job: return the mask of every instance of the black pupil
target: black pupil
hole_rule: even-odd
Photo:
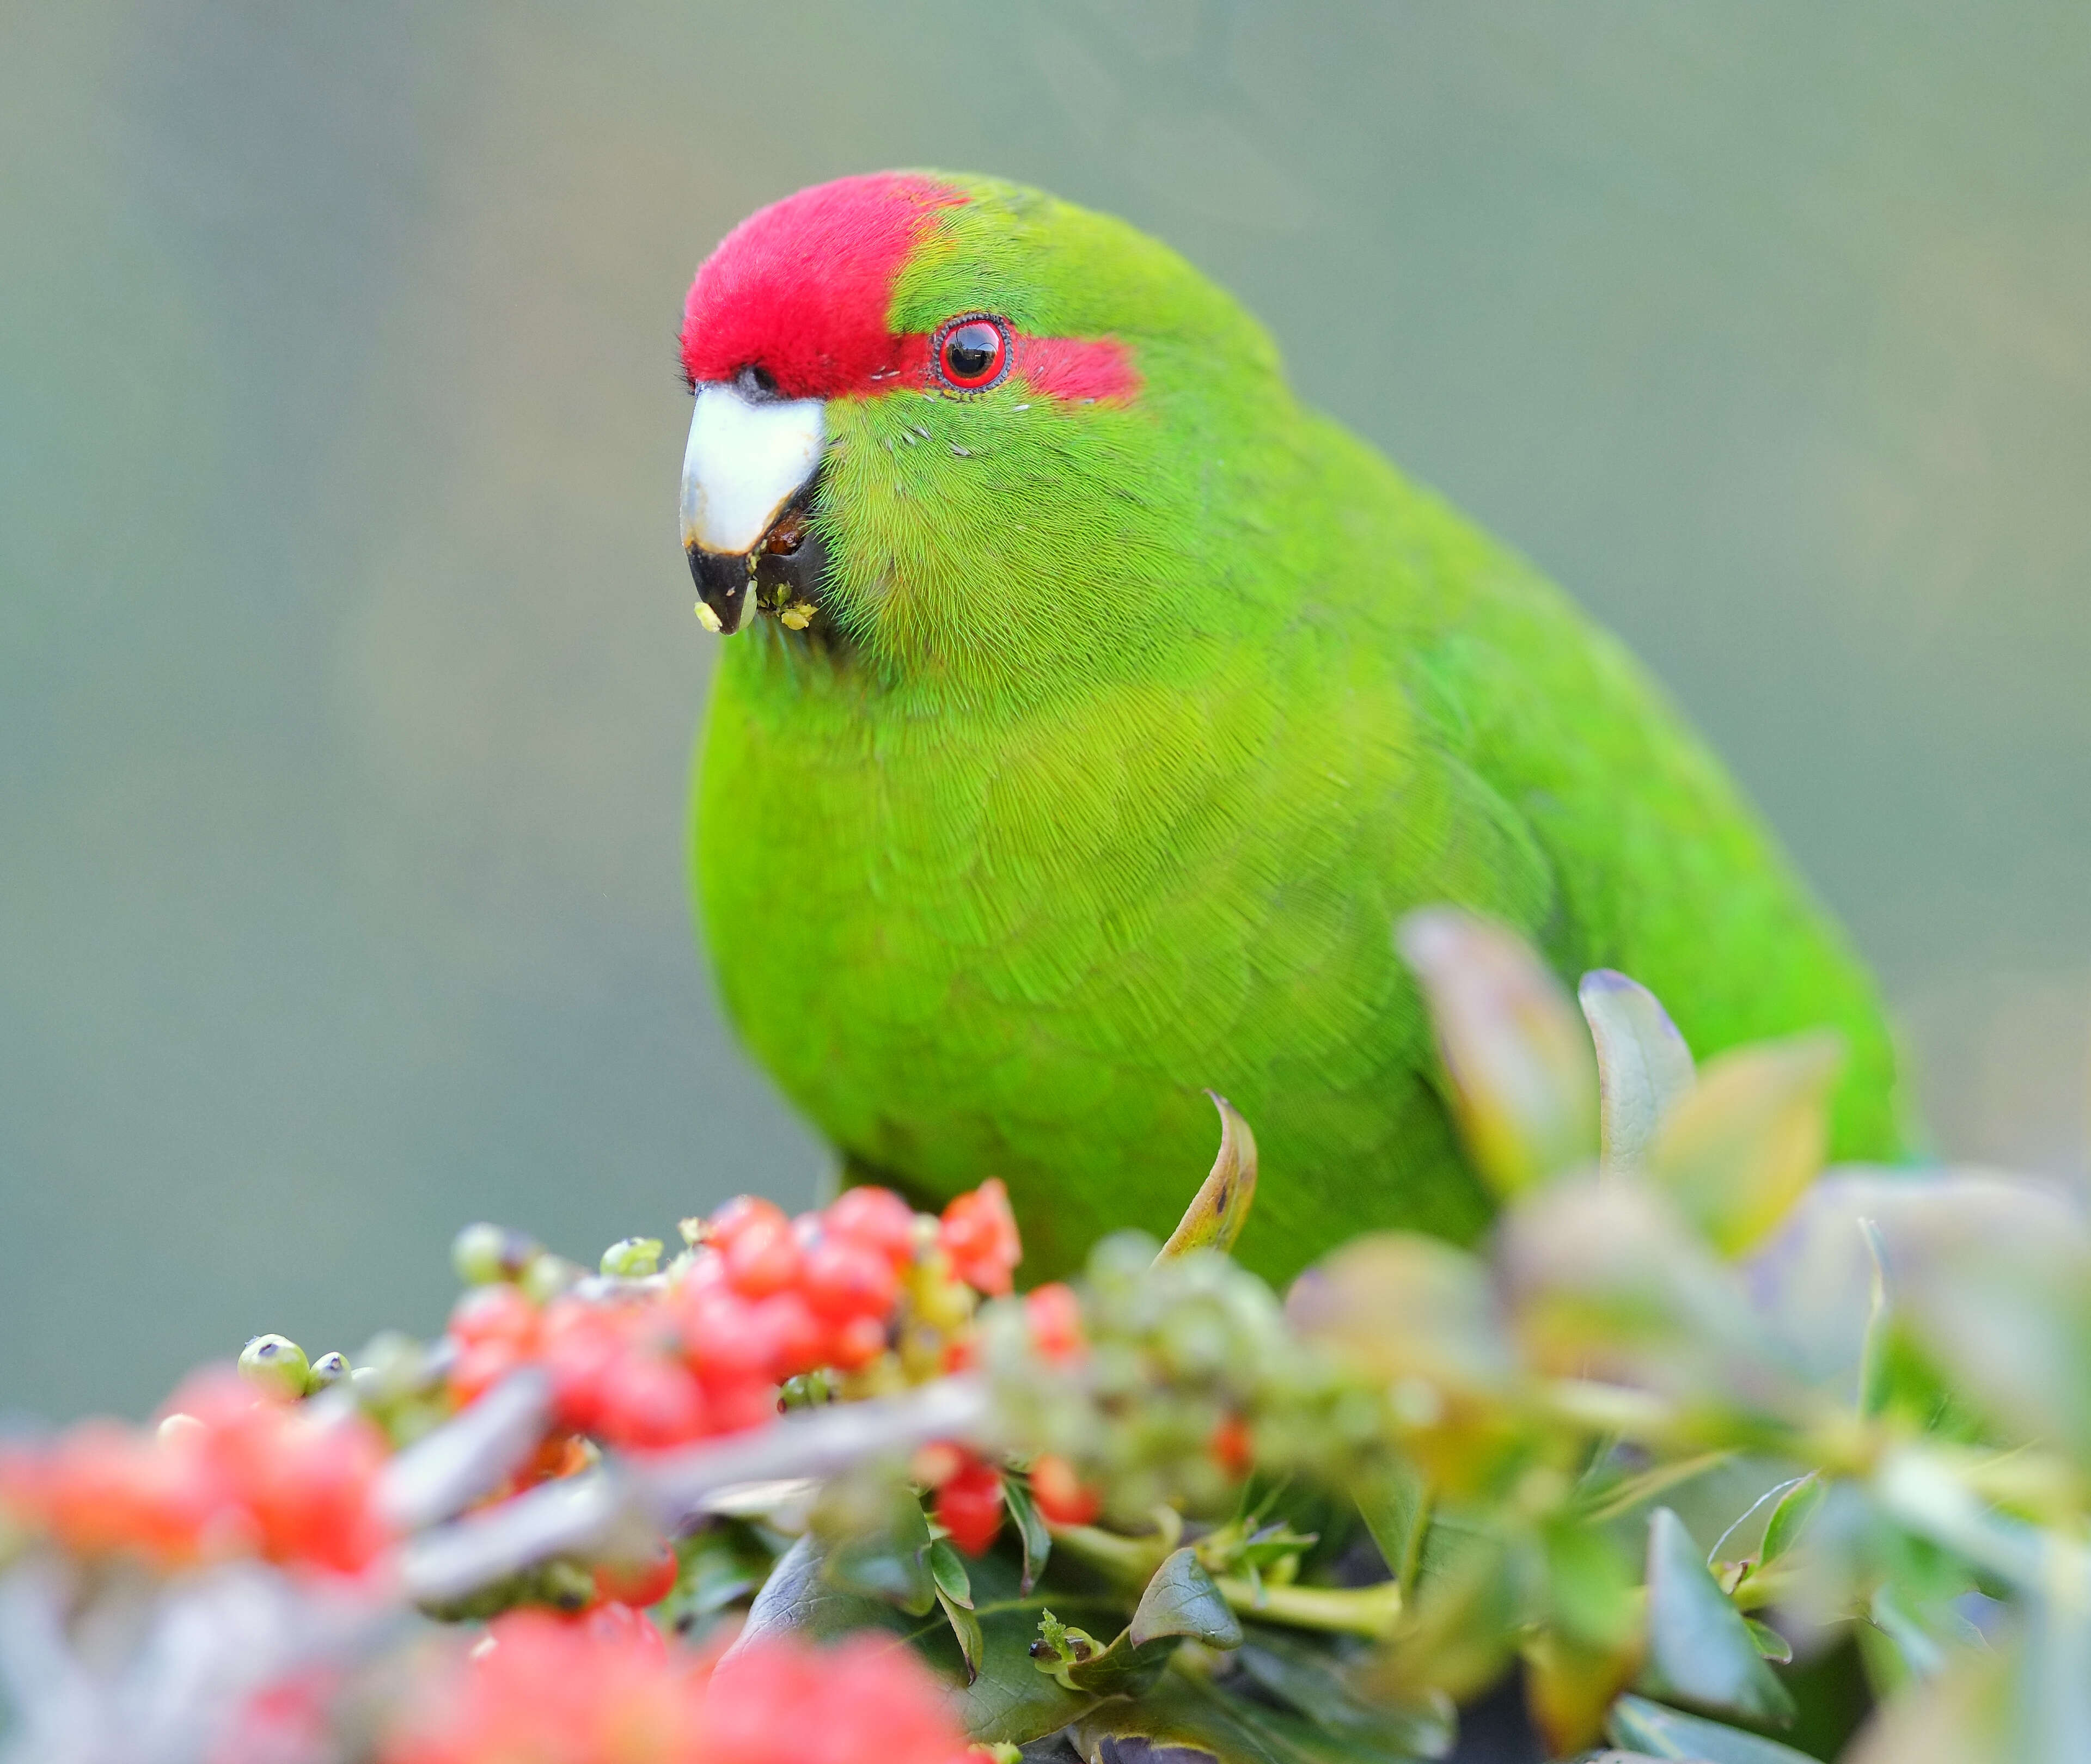
[[[985,376],[992,369],[1000,347],[1001,336],[996,327],[983,321],[964,325],[951,334],[945,345],[946,365],[953,378],[961,380],[976,380]]]

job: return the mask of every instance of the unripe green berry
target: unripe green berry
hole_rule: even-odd
[[[468,1286],[515,1280],[542,1253],[541,1247],[525,1233],[493,1224],[481,1222],[467,1225],[455,1236],[451,1248],[452,1265],[459,1280]]]
[[[605,1276],[623,1278],[643,1278],[657,1272],[664,1244],[659,1239],[631,1236],[606,1248],[600,1258],[599,1271]]]
[[[313,1392],[330,1388],[350,1375],[350,1363],[345,1355],[336,1350],[324,1354],[312,1362],[308,1376],[308,1392]]]
[[[570,1561],[555,1559],[543,1564],[537,1574],[537,1590],[540,1597],[557,1609],[571,1611],[582,1611],[595,1599],[597,1588],[593,1571]]]
[[[831,1401],[833,1395],[825,1375],[816,1372],[796,1375],[780,1386],[778,1399],[780,1409],[788,1410],[813,1407]]]
[[[539,1254],[523,1270],[517,1282],[525,1296],[541,1306],[559,1296],[585,1276],[583,1270],[574,1263],[553,1253]]]
[[[238,1364],[240,1373],[257,1385],[274,1394],[295,1398],[305,1395],[310,1369],[306,1353],[296,1344],[279,1335],[266,1334],[251,1339],[239,1356]]]

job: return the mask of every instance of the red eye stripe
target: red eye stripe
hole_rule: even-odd
[[[1116,340],[1039,337],[1013,330],[1009,336],[1007,369],[994,384],[1021,383],[1022,389],[1036,396],[1070,402],[1119,403],[1129,401],[1140,390],[1141,381],[1127,348]],[[862,389],[874,393],[900,389],[949,390],[932,352],[942,332],[912,333],[895,340],[897,346],[892,368],[877,375]]]
[[[1028,336],[990,313],[967,313],[930,333],[894,335],[886,322],[895,286],[910,258],[941,224],[940,213],[970,200],[964,191],[920,175],[883,174],[843,179],[799,192],[743,221],[700,269],[686,301],[682,346],[684,370],[693,382],[731,381],[745,368],[758,368],[785,398],[821,398],[903,389],[979,393],[1016,377],[1032,394],[1072,402],[1110,402],[1132,397],[1140,385],[1128,351],[1114,341]],[[1003,351],[999,363],[969,356],[957,375],[938,370],[939,342],[968,321],[988,321],[999,330]]]

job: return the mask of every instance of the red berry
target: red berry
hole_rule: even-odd
[[[1011,1291],[1013,1271],[1021,1257],[1020,1241],[1004,1184],[999,1178],[990,1178],[973,1192],[956,1197],[944,1210],[938,1240],[959,1277],[982,1293],[998,1297]]]
[[[878,1316],[859,1316],[845,1323],[834,1331],[829,1350],[830,1363],[843,1371],[855,1371],[869,1365],[886,1350],[888,1331],[886,1323]]]
[[[1208,1450],[1215,1462],[1230,1476],[1237,1478],[1246,1475],[1254,1465],[1253,1439],[1249,1430],[1240,1416],[1230,1413],[1221,1421],[1208,1442]]]
[[[899,1278],[890,1262],[874,1248],[849,1238],[838,1237],[821,1242],[805,1256],[800,1289],[816,1314],[832,1323],[839,1323],[857,1318],[886,1319],[899,1294]]]
[[[448,1383],[454,1400],[461,1405],[468,1405],[524,1362],[520,1351],[508,1342],[493,1340],[463,1345],[450,1370]]]
[[[771,1422],[776,1417],[776,1398],[774,1385],[765,1377],[718,1386],[706,1386],[714,1432],[722,1434],[738,1432]]]
[[[1039,1353],[1050,1362],[1069,1362],[1080,1359],[1086,1349],[1079,1299],[1069,1285],[1056,1282],[1037,1287],[1025,1296],[1024,1302],[1033,1341]]]
[[[565,1298],[546,1308],[542,1346],[544,1362],[553,1383],[555,1411],[560,1425],[571,1431],[596,1433],[601,1426],[604,1383],[624,1353],[623,1331],[617,1315],[607,1307]]]
[[[847,1189],[824,1210],[821,1219],[827,1234],[857,1242],[882,1254],[896,1269],[912,1260],[916,1240],[916,1214],[905,1201],[888,1189],[866,1186]]]
[[[502,1342],[521,1353],[534,1347],[541,1318],[537,1308],[515,1287],[501,1282],[470,1289],[459,1297],[451,1314],[447,1332],[463,1347],[493,1341]]]
[[[816,1369],[828,1362],[829,1334],[798,1293],[783,1290],[761,1299],[750,1307],[750,1332],[763,1345],[770,1378],[774,1383]]]
[[[663,1448],[687,1443],[705,1432],[706,1415],[703,1393],[694,1375],[681,1365],[643,1353],[626,1353],[601,1376],[596,1396],[597,1429],[608,1441],[628,1448]]]
[[[799,1280],[804,1255],[789,1222],[780,1215],[775,1220],[751,1220],[724,1243],[722,1251],[727,1280],[734,1290],[745,1297],[758,1299],[781,1292]]]
[[[680,1564],[674,1550],[663,1543],[650,1555],[635,1561],[603,1563],[596,1567],[593,1575],[599,1598],[634,1608],[645,1608],[657,1603],[675,1588]]]
[[[1040,1512],[1050,1522],[1065,1525],[1084,1525],[1094,1519],[1101,1510],[1101,1499],[1096,1493],[1082,1484],[1072,1466],[1064,1458],[1046,1454],[1035,1461],[1031,1473],[1031,1491]]]
[[[768,1344],[756,1332],[753,1304],[723,1288],[694,1289],[679,1288],[672,1301],[683,1349],[692,1365],[708,1384],[769,1376]]]
[[[702,1756],[708,1764],[953,1764],[980,1756],[969,1753],[940,1688],[916,1658],[871,1636],[860,1635],[834,1649],[819,1649],[770,1639],[735,1651],[718,1667],[707,1706]]]
[[[742,1194],[726,1202],[710,1215],[706,1240],[722,1251],[744,1231],[752,1228],[788,1227],[790,1221],[783,1211],[773,1203],[757,1196]]]
[[[975,1458],[944,1482],[937,1492],[935,1508],[937,1520],[951,1534],[954,1544],[970,1555],[981,1555],[991,1546],[1001,1527],[1003,1501],[1000,1475],[991,1465]]]

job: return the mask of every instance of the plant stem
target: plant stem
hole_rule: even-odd
[[[1399,1617],[1404,1603],[1399,1583],[1390,1581],[1359,1588],[1261,1585],[1235,1577],[1218,1577],[1215,1583],[1231,1607],[1240,1612],[1291,1626],[1379,1639],[1389,1635]]]

